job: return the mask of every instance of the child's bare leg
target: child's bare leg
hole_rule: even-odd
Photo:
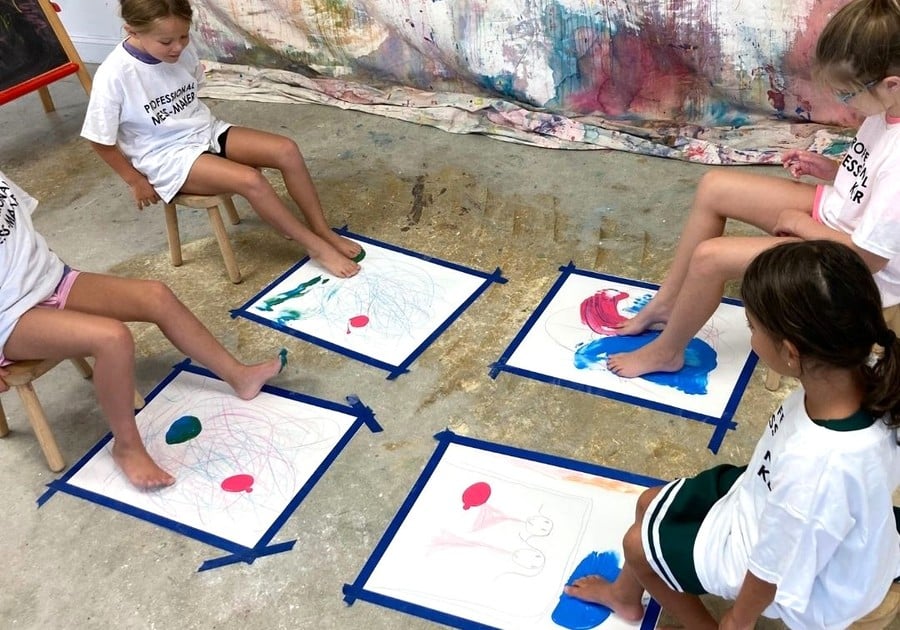
[[[691,261],[686,279],[676,300],[667,325],[655,340],[631,352],[610,356],[606,366],[619,377],[634,377],[653,372],[672,372],[681,369],[684,363],[684,352],[689,342],[714,312],[720,303],[726,280],[741,278],[747,266],[757,254],[789,238],[787,237],[720,237],[702,242],[697,248]]]
[[[627,561],[626,561],[615,581],[611,582],[598,575],[591,575],[575,580],[573,584],[564,588],[566,594],[581,600],[602,605],[611,609],[615,614],[628,621],[639,621],[644,615],[642,600],[644,588],[637,579]],[[657,486],[643,491],[636,504],[634,525],[629,530],[636,528],[640,537],[640,528],[646,509],[664,486]]]
[[[698,185],[691,211],[683,228],[672,263],[657,294],[635,317],[623,323],[618,334],[638,334],[656,324],[668,324],[677,299],[682,292],[694,252],[703,241],[723,235],[726,219],[731,218],[753,225],[771,234],[782,210],[790,208],[812,209],[815,193],[815,186],[776,177],[715,168],[705,174]]]
[[[284,136],[245,127],[232,127],[229,131],[227,146],[227,158],[241,163],[278,169],[282,174],[288,192],[303,214],[311,230],[337,249],[344,256],[351,259],[358,255],[361,249],[360,245],[335,233],[326,220],[317,191],[299,147],[293,140]]]
[[[205,154],[195,161],[182,190],[195,194],[214,194],[226,191],[236,193],[245,197],[259,216],[282,234],[297,242],[306,249],[309,256],[323,265],[329,272],[338,277],[351,277],[359,271],[359,265],[344,255],[329,242],[302,223],[284,204],[263,174],[256,169],[239,162]],[[234,132],[229,133],[228,149],[230,154]]]
[[[100,406],[107,419],[114,437],[112,453],[117,464],[132,484],[141,489],[154,489],[171,485],[176,479],[157,465],[147,452],[136,425],[133,405],[134,387],[134,344],[129,330],[124,324],[113,319],[75,312],[36,308],[29,311],[19,320],[5,348],[5,352],[10,359],[49,358],[57,359],[88,356],[94,356],[93,380]]]
[[[166,285],[158,281],[130,279],[100,274],[82,273],[75,281],[69,296],[66,308],[113,318],[122,321],[141,321],[155,323],[177,349],[192,359],[207,367],[229,384],[241,399],[250,399],[256,396],[266,382],[281,370],[282,364],[280,356],[254,365],[245,365],[232,356],[197,318],[172,292]]]

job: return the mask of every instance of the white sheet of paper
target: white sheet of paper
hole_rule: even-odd
[[[634,508],[644,486],[451,443],[364,586],[367,590],[499,628],[559,630],[550,618],[565,584],[578,564],[592,552],[614,551],[622,558],[622,537],[634,519]],[[604,629],[616,630],[636,627],[611,616],[602,623]],[[484,501],[484,487],[476,484],[488,484],[490,495]]]
[[[357,419],[353,416],[265,392],[250,401],[240,400],[223,381],[188,372],[180,372],[137,415],[138,426],[148,451],[158,464],[178,478],[173,486],[154,492],[139,491],[130,484],[112,460],[110,441],[67,480],[70,484],[247,547],[254,547]],[[181,443],[167,444],[166,433],[177,419],[190,416],[197,418],[202,428],[198,436]]]
[[[581,370],[574,363],[575,350],[580,346],[605,336],[592,331],[581,319],[581,302],[599,291],[623,292],[629,295],[616,304],[619,314],[629,317],[634,316],[634,309],[655,294],[655,290],[630,284],[624,279],[615,281],[576,274],[571,274],[507,361],[507,365],[531,371],[555,379],[561,379],[717,418],[722,417],[750,354],[750,336],[743,307],[723,302],[695,338],[704,341],[716,352],[717,366],[710,372],[706,394],[687,393],[671,386],[652,382],[644,378],[621,378],[606,369],[605,361]]]
[[[373,244],[363,243],[366,254],[358,274],[349,279],[339,279],[329,275],[314,261],[309,261],[269,288],[245,309],[252,314],[393,366],[398,366],[438,329],[485,282],[484,278]]]

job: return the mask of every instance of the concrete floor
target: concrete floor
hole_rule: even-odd
[[[211,102],[212,109],[223,119],[288,135],[300,143],[332,224],[482,270],[501,266],[509,284],[493,286],[395,382],[381,371],[241,319],[232,321],[228,313],[302,256],[302,251],[260,223],[242,200],[237,204],[245,221],[230,231],[245,281],[229,284],[203,212],[184,211],[180,216],[186,263],[178,269],[169,265],[162,207],[136,212],[124,183],[78,137],[87,99],[79,84],[69,78],[50,87],[58,111],[45,115],[34,93],[0,108],[0,169],[41,201],[34,222],[63,260],[81,269],[165,280],[235,354],[247,361],[268,357],[285,345],[291,362],[272,384],[339,402],[353,392],[374,410],[385,432],[360,431],[274,539],[298,539],[292,552],[197,574],[201,561],[220,555],[215,548],[68,495],[57,495],[38,510],[34,501],[52,478],[14,394],[2,396],[13,433],[0,442],[0,499],[5,507],[0,622],[2,628],[429,628],[434,624],[363,602],[348,607],[342,602],[341,585],[353,581],[434,449],[433,434],[447,427],[463,434],[663,478],[691,474],[717,463],[746,461],[770,413],[789,388],[769,393],[758,367],[718,456],[707,450],[711,426],[506,374],[491,381],[487,372],[557,276],[557,267],[567,262],[623,276],[659,282],[668,263],[696,183],[705,167],[621,153],[554,151],[509,144],[477,136],[459,136],[398,121],[317,106]],[[108,431],[90,387],[65,364],[36,383],[66,460],[73,463]],[[136,325],[138,388],[146,394],[181,358],[154,328]]]

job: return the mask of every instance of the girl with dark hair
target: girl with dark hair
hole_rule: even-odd
[[[852,249],[832,241],[794,241],[769,248],[754,259],[745,271],[742,290],[754,351],[773,368],[797,378],[803,387],[789,395],[770,419],[747,467],[722,465],[644,492],[638,502],[635,522],[624,537],[625,564],[614,583],[597,576],[583,577],[564,589],[569,596],[607,606],[625,619],[638,621],[643,615],[641,599],[644,589],[689,629],[753,628],[760,615],[782,619],[790,628],[844,629],[879,606],[900,571],[900,540],[893,515],[892,494],[900,481],[900,453],[896,432],[900,419],[900,343],[883,319],[880,294],[868,267]],[[707,592],[735,601],[733,606],[717,624],[698,597]]]

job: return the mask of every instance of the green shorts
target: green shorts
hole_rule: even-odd
[[[642,524],[642,540],[645,556],[651,567],[674,591],[698,595],[706,593],[697,576],[693,558],[694,544],[701,524],[713,505],[726,494],[740,475],[746,470],[746,466],[739,467],[726,464],[703,471],[694,477],[675,480],[662,487],[645,512]]]

